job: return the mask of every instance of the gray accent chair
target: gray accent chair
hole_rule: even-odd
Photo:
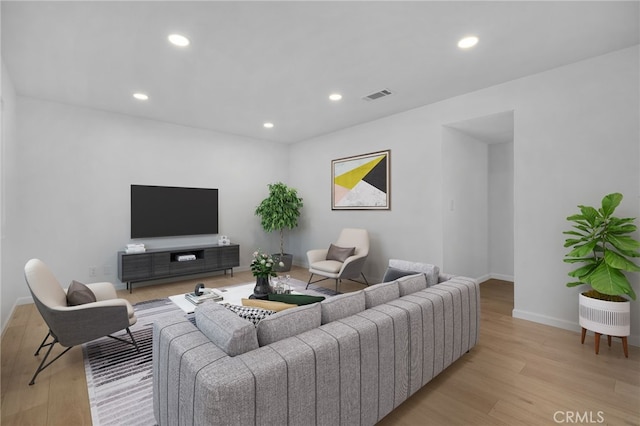
[[[367,229],[353,228],[346,228],[341,231],[338,239],[335,243],[336,246],[345,248],[350,247],[355,247],[355,252],[343,262],[336,260],[327,260],[328,248],[320,249],[312,249],[307,252],[310,276],[307,285],[319,282],[328,279],[334,279],[336,283],[336,293],[338,290],[338,285],[341,280],[345,279],[361,283],[356,278],[362,277],[364,284],[369,285],[367,280],[362,271],[363,267],[368,255],[369,249],[369,237]],[[314,275],[319,275],[325,277],[314,281],[312,281]]]
[[[139,353],[138,345],[129,329],[137,320],[132,306],[127,300],[118,298],[114,287],[111,283],[105,282],[86,284],[95,295],[96,301],[75,306],[67,306],[67,294],[45,263],[38,259],[30,259],[24,267],[25,279],[37,308],[49,329],[48,333],[33,356],[37,356],[43,347],[49,346],[48,351],[37,369],[29,385],[33,385],[39,373],[58,359],[74,346],[107,336],[134,346]],[[47,364],[47,360],[56,342],[67,348]],[[125,329],[131,340],[131,342],[109,334]],[[53,340],[46,344],[50,336]]]

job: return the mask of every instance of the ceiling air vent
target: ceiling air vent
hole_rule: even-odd
[[[393,93],[388,89],[384,89],[377,92],[368,95],[362,98],[365,100],[368,101],[378,100],[377,99],[391,95]]]

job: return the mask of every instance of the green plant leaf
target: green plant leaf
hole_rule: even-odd
[[[602,198],[602,206],[601,210],[604,217],[608,217],[612,215],[615,210],[619,205],[623,199],[623,195],[620,193],[611,193]]]
[[[597,259],[593,257],[588,257],[590,258],[566,258],[562,260],[566,263],[574,263],[583,262],[596,263],[597,261]]]
[[[610,224],[609,227],[609,234],[620,235],[629,234],[636,231],[637,227],[636,226],[632,224],[628,224],[618,225]]]
[[[580,282],[571,282],[566,284],[567,287],[574,287],[579,285],[583,285],[586,283]]]
[[[568,247],[573,246],[580,243],[584,242],[586,240],[583,238],[579,239],[567,239],[565,242],[564,246],[565,248]]]
[[[585,234],[574,231],[564,231],[563,234],[568,235],[581,236],[581,238]]]
[[[573,228],[577,229],[583,232],[583,235],[588,235],[592,234],[593,230],[594,229],[590,228],[588,224],[584,224],[586,225],[574,225]]]
[[[566,255],[569,257],[583,257],[589,253],[593,251],[593,250],[596,246],[598,242],[597,240],[594,240],[590,242],[576,247],[571,251],[571,252]]]
[[[636,295],[627,278],[621,271],[610,266],[605,262],[601,262],[599,266],[589,275],[588,282],[595,290],[607,295],[616,295],[627,294],[634,300],[636,299]]]
[[[568,273],[569,276],[583,280],[583,277],[587,277],[597,266],[597,264],[588,264]]]
[[[594,227],[596,222],[596,218],[600,215],[598,211],[594,208],[589,206],[579,206],[580,209],[585,219],[591,227]]]
[[[640,248],[640,242],[632,238],[633,237],[626,236],[608,235],[606,238],[607,241],[620,251],[626,251],[633,252]]]
[[[627,218],[610,217],[609,222],[615,225],[621,225],[625,224],[634,223],[635,219],[636,218],[625,217]]]
[[[584,221],[587,219],[581,214],[573,214],[575,215],[568,216],[566,219],[566,220],[571,221]]]
[[[636,272],[640,271],[640,267],[635,264],[619,254],[611,250],[606,250],[604,258],[606,263],[610,266],[614,268],[631,272]]]
[[[621,254],[628,257],[640,257],[640,252],[636,251],[632,251],[618,250],[620,253]]]

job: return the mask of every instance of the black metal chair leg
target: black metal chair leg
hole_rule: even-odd
[[[127,344],[133,345],[136,349],[137,352],[140,353],[140,350],[138,345],[133,335],[128,327],[127,326],[126,330],[130,337],[131,341],[128,341],[116,336],[108,335],[107,337],[114,339]]]
[[[38,348],[34,354],[34,356],[36,356],[38,355],[40,350],[45,346],[48,346],[46,345],[45,344],[46,340],[48,339],[51,334],[51,333],[50,329],[49,331]]]
[[[314,274],[312,273],[305,288],[306,289],[308,289],[308,287],[310,284]]]
[[[136,340],[135,339],[129,328],[127,326],[126,330],[130,337],[132,342],[136,349],[137,353],[140,353],[140,350]]]
[[[39,366],[34,374],[34,375],[28,385],[33,385],[38,374],[45,369],[62,356],[72,348],[72,346],[67,348],[61,353],[52,360],[46,364],[46,362],[54,346],[58,341],[55,337],[52,343],[48,344],[49,348],[47,352]],[[42,345],[38,350],[42,347]],[[46,346],[48,345],[43,345]]]
[[[364,280],[366,285],[369,286],[369,284],[363,272],[361,272],[362,277]]]

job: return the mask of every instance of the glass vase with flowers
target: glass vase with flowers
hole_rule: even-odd
[[[252,273],[256,278],[256,285],[253,294],[250,298],[263,299],[267,299],[272,290],[268,278],[277,276],[274,268],[276,264],[271,256],[259,250],[258,250],[253,253],[253,257],[250,266]]]

